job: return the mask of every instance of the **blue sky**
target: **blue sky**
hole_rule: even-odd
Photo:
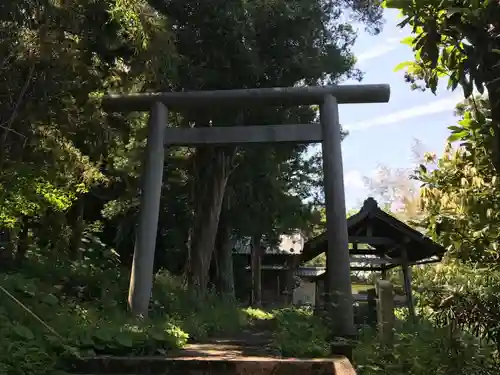
[[[401,62],[411,60],[413,56],[410,47],[400,43],[401,39],[410,35],[410,29],[401,29],[396,26],[399,20],[398,11],[386,10],[385,15],[386,23],[381,33],[376,36],[369,35],[361,29],[353,51],[358,59],[357,67],[365,73],[362,83],[388,83],[391,87],[391,98],[388,104],[370,104],[344,105],[340,107],[340,120],[343,127],[349,130],[350,134],[343,142],[344,175],[346,191],[346,208],[357,208],[368,194],[362,180],[363,176],[371,176],[380,164],[393,168],[408,168],[413,166],[412,157],[412,146],[415,138],[422,142],[425,150],[441,154],[449,132],[447,127],[454,124],[457,120],[453,113],[456,104],[463,97],[460,88],[453,93],[446,90],[445,81],[441,84],[436,96],[429,92],[411,91],[410,86],[404,80],[404,71],[394,72],[394,67]]]

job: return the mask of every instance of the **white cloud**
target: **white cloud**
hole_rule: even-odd
[[[399,47],[400,38],[396,38],[392,37],[394,38],[389,38],[384,41],[384,43],[377,44],[371,48],[356,55],[358,62],[362,63],[367,61],[384,55],[394,50]]]
[[[357,61],[361,63],[384,55],[396,49],[398,46],[394,44],[395,45],[387,44],[380,44],[382,45],[377,45],[372,49],[368,50],[357,55]]]
[[[387,42],[392,43],[401,43],[402,39],[403,41],[404,36],[403,33],[401,36],[388,38],[387,41]]]
[[[365,184],[363,180],[363,176],[360,171],[356,170],[350,170],[345,173],[344,178],[344,185],[347,191],[348,190],[361,190],[365,189]]]
[[[372,119],[351,124],[346,124],[345,129],[352,131],[362,130],[368,128],[387,125],[400,122],[406,120],[423,116],[450,111],[451,113],[455,108],[456,104],[463,98],[459,93],[450,97],[444,99],[436,100],[427,104],[417,106],[407,109],[391,113],[387,115],[377,117]]]

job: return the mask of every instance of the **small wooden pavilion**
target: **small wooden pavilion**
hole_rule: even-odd
[[[437,262],[441,260],[445,252],[444,248],[416,230],[381,209],[373,198],[367,198],[359,212],[348,218],[347,222],[350,247],[351,263],[351,271],[372,271],[380,272],[382,278],[386,278],[386,271],[396,267],[402,266],[404,281],[404,288],[408,307],[411,315],[415,315],[411,283],[411,266]],[[305,243],[300,259],[301,263],[309,261],[327,250],[327,239],[324,233]],[[322,296],[325,274],[317,276],[317,296]]]

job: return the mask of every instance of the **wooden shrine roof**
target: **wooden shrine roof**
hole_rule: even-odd
[[[434,262],[440,260],[446,251],[443,247],[421,233],[379,208],[377,202],[372,198],[368,198],[364,203],[360,211],[347,219],[349,243],[362,243],[370,245],[368,249],[356,249],[355,245],[350,250],[351,255],[374,255],[386,262],[377,269],[388,269],[400,264],[406,250],[408,262],[413,265],[434,258]],[[325,252],[327,248],[326,232],[306,242],[301,255],[301,263],[306,262]],[[374,267],[366,267],[367,271]]]

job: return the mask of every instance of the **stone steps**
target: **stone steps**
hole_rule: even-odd
[[[302,359],[259,357],[253,356],[245,357],[233,352],[222,352],[209,357],[203,356],[189,356],[172,358],[158,357],[102,357],[82,359],[78,363],[74,363],[70,374],[87,375],[223,375],[356,375],[350,362],[344,357],[336,357],[325,359]]]
[[[342,342],[332,346],[332,352],[337,355],[326,359],[305,359],[283,358],[270,347],[271,338],[268,330],[264,330],[261,324],[232,337],[224,338],[210,338],[203,342],[194,342],[187,345],[182,349],[169,353],[168,357],[163,356],[147,357],[123,357],[107,356],[82,359],[77,362],[73,363],[69,373],[76,375],[250,375],[355,375],[355,371],[347,358],[351,358],[351,348]]]

